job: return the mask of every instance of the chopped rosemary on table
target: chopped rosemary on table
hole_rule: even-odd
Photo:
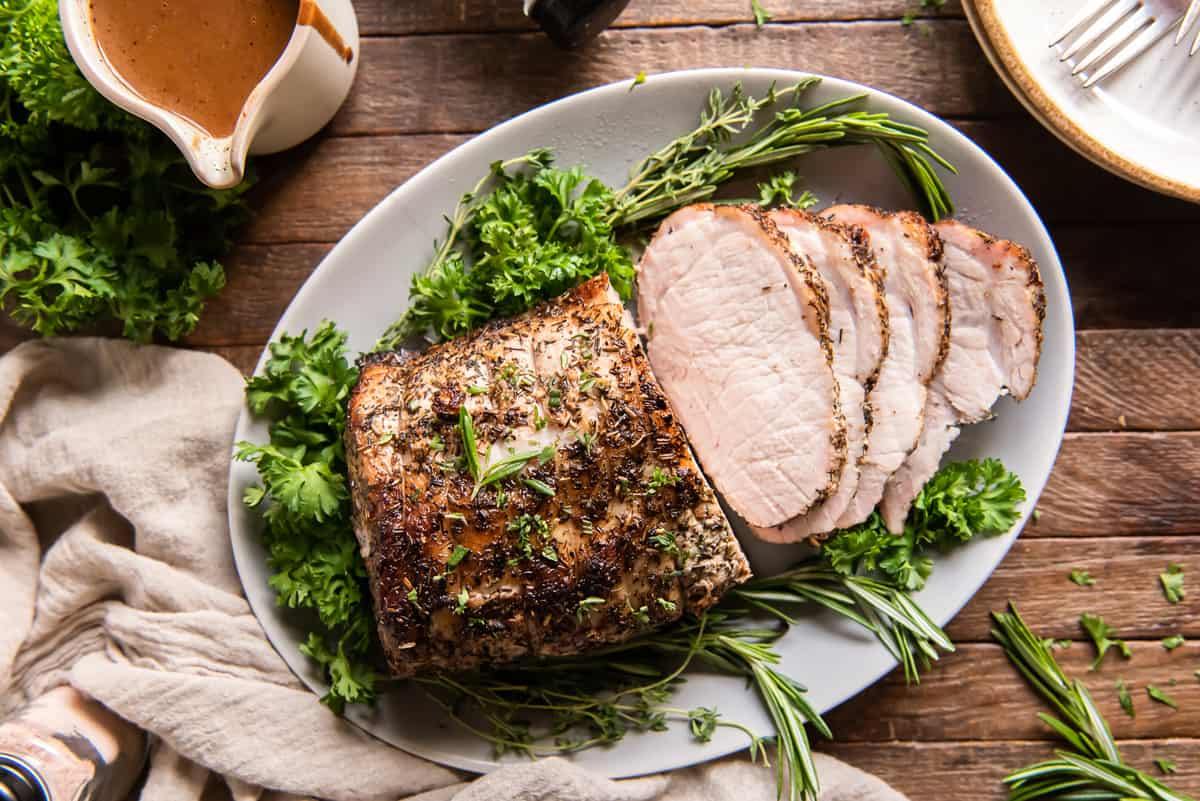
[[[1004,779],[1009,788],[1009,801],[1036,801],[1040,799],[1093,799],[1097,801],[1141,799],[1148,801],[1193,801],[1190,797],[1172,790],[1154,778],[1126,763],[1122,757],[1107,723],[1098,710],[1089,692],[1080,681],[1068,679],[1056,661],[1049,646],[1029,628],[1011,603],[1008,612],[993,612],[992,636],[1003,648],[1007,657],[1033,688],[1052,708],[1056,714],[1039,713],[1040,717],[1070,748],[1057,750],[1054,758],[1012,773]]]

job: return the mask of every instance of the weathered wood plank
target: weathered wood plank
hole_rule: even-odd
[[[1200,432],[1155,433],[1068,434],[1053,473],[1039,503],[1041,514],[1037,527],[1043,534],[1086,537],[1098,534],[1200,534]]]
[[[826,719],[840,742],[903,740],[1052,740],[1054,733],[1036,717],[1046,707],[1007,660],[999,645],[971,643],[940,659],[918,685],[908,686],[899,670],[831,713]],[[1168,653],[1157,643],[1132,643],[1133,658],[1127,661],[1111,653],[1098,671],[1088,670],[1095,653],[1090,645],[1076,643],[1055,653],[1068,676],[1083,680],[1117,737],[1134,739],[1165,738],[1180,732],[1200,732],[1200,684],[1192,674],[1200,652],[1200,644],[1188,644]],[[1114,681],[1123,678],[1135,706],[1136,718],[1130,718],[1120,708]],[[1149,700],[1145,688],[1150,683],[1161,688],[1181,705],[1178,711]]]
[[[886,781],[912,799],[922,801],[1003,801],[1007,796],[1001,781],[1008,773],[1053,756],[1051,743],[965,741],[956,742],[818,743],[817,749],[839,758]],[[1122,741],[1119,745],[1126,760],[1153,775],[1159,775],[1152,762],[1155,757],[1168,757],[1178,763],[1178,773],[1164,779],[1176,791],[1195,794],[1200,790],[1200,740],[1189,739]]]
[[[1200,640],[1200,591],[1190,592],[1180,604],[1170,605],[1163,596],[1158,577],[1170,562],[1183,562],[1186,571],[1200,578],[1200,561],[1194,560],[1198,549],[1190,539],[1160,537],[1146,538],[1111,537],[1100,527],[1091,538],[1077,540],[1039,539],[1029,527],[972,601],[955,618],[946,629],[955,642],[988,642],[991,611],[1002,610],[1010,600],[1015,601],[1030,624],[1044,636],[1057,638],[1086,639],[1079,625],[1079,616],[1085,612],[1103,617],[1124,638],[1157,640],[1177,633]],[[1097,583],[1094,587],[1078,587],[1067,578],[1072,569],[1088,570]]]
[[[302,243],[283,245],[248,245],[237,248],[226,264],[227,284],[221,295],[208,306],[195,331],[186,341],[192,344],[231,344],[254,343],[252,350],[261,350],[297,291],[332,246],[325,243]],[[252,358],[248,366],[255,364]]]
[[[1194,400],[1200,396],[1200,330],[1158,330],[1082,331],[1077,337],[1076,386],[1068,429],[1073,431],[1134,430],[1200,430],[1200,406]]]
[[[441,35],[366,39],[362,42],[362,62],[353,92],[331,125],[335,133],[352,134],[461,132],[482,130],[537,105],[588,87],[630,79],[641,69],[648,73],[708,66],[792,67],[826,74],[849,76],[913,101],[945,116],[1016,113],[1017,105],[982,56],[965,20],[929,20],[925,36],[892,22],[827,23],[821,22],[773,25],[757,31],[753,24],[724,27],[655,28],[611,30],[583,51],[562,52],[540,34]]]
[[[453,33],[530,30],[534,27],[521,12],[521,4],[507,0],[476,2],[472,0],[434,0],[422,3],[400,2],[393,0],[360,0],[355,4],[361,32],[367,35]],[[715,25],[745,23],[753,19],[748,0],[660,0],[656,2],[632,2],[614,23],[614,27],[673,26],[702,24]],[[766,0],[761,4],[772,16],[773,23],[818,20],[841,21],[872,19],[899,19],[918,5],[907,0],[824,0],[815,3],[808,0]],[[962,17],[961,4],[952,0],[936,14],[940,18]]]

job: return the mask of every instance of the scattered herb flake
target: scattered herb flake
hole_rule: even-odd
[[[446,564],[446,572],[454,571],[458,565],[471,553],[470,549],[464,546],[456,544]]]
[[[681,554],[675,533],[666,531],[665,529],[659,528],[649,538],[650,545],[665,553],[679,557]]]
[[[680,480],[678,476],[668,471],[664,471],[661,467],[655,466],[652,470],[651,476],[646,483],[645,492],[646,495],[652,495],[656,494],[658,490],[666,486],[674,486],[678,484]]]
[[[1162,758],[1155,758],[1154,763],[1163,775],[1168,775],[1176,773],[1177,769],[1177,764],[1168,759]]]
[[[439,453],[444,451],[445,445],[440,435],[435,434],[429,441],[429,447],[431,451]]]
[[[581,600],[577,606],[576,615],[578,621],[582,622],[583,618],[593,609],[604,604],[605,600],[602,598],[591,596]]]
[[[1185,597],[1183,565],[1172,563],[1168,565],[1167,572],[1159,575],[1164,594],[1169,603],[1178,605]]]
[[[657,597],[656,601],[666,612],[671,613],[675,612],[677,609],[677,604],[674,602],[661,597]]]
[[[555,543],[549,542],[541,549],[541,555],[546,559],[554,563],[558,563],[559,558]]]
[[[1070,572],[1069,577],[1072,582],[1080,586],[1089,587],[1095,585],[1095,581],[1088,571],[1075,569]]]
[[[469,395],[476,396],[488,393],[488,387],[484,385],[471,385],[466,388]]]
[[[647,79],[646,72],[643,69],[636,74],[628,90],[631,92],[637,87],[645,83]]]
[[[1097,650],[1097,657],[1092,663],[1090,669],[1094,671],[1098,669],[1103,661],[1106,654],[1111,647],[1117,647],[1124,657],[1128,659],[1133,655],[1126,641],[1114,638],[1115,631],[1100,617],[1084,613],[1080,618],[1081,627],[1091,638]]]
[[[759,0],[751,0],[751,9],[756,27],[760,29],[764,26],[764,24],[772,19],[772,14],[762,7]]]
[[[1117,690],[1119,703],[1122,710],[1131,718],[1136,718],[1136,712],[1132,697],[1123,678],[1118,678],[1115,685]]]
[[[456,600],[457,604],[454,610],[454,614],[461,615],[465,613],[470,596],[467,588],[463,587],[457,595]]]
[[[1154,685],[1148,685],[1146,688],[1147,695],[1153,700],[1159,703],[1167,706],[1175,710],[1179,709],[1178,703],[1166,693],[1162,690]]]
[[[553,497],[556,493],[555,488],[544,482],[537,479],[529,478],[523,478],[522,483],[530,488],[543,495]]]
[[[1177,634],[1164,638],[1162,641],[1162,647],[1168,651],[1172,651],[1184,644],[1185,638],[1181,635]]]

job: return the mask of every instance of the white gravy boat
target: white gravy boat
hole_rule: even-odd
[[[180,149],[197,178],[214,189],[235,186],[243,177],[247,154],[269,154],[295,146],[320,130],[334,115],[345,100],[354,78],[360,57],[358,27],[351,0],[301,0],[298,24],[281,56],[251,92],[244,104],[232,135],[216,138],[186,117],[146,101],[110,66],[99,45],[90,23],[89,0],[60,0],[60,15],[68,48],[85,77],[101,94],[120,107],[160,128]]]

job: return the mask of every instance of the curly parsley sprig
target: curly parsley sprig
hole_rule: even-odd
[[[55,0],[0,0],[0,223],[0,301],[14,320],[45,336],[67,333],[107,320],[118,320],[126,337],[143,341],[159,335],[173,340],[192,332],[206,302],[224,287],[224,273],[218,261],[230,249],[232,231],[247,217],[242,197],[250,182],[225,192],[207,189],[195,179],[177,149],[163,134],[106,101],[85,81],[66,49]]]

